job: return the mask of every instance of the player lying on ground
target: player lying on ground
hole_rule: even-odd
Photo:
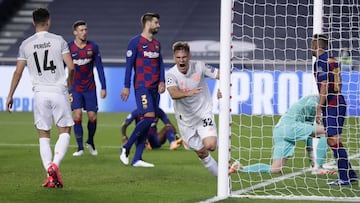
[[[159,108],[156,113],[156,117],[155,120],[152,124],[148,133],[146,148],[147,149],[159,148],[168,140],[170,144],[170,150],[175,150],[181,146],[182,139],[176,136],[176,130],[163,110]],[[135,123],[137,123],[143,119],[143,115],[137,110],[135,110],[128,115],[126,119],[121,126],[122,140],[123,144],[127,143],[128,138],[126,134],[127,127],[135,120]],[[164,123],[164,127],[158,133],[157,126],[159,119]]]

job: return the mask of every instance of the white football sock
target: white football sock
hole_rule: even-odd
[[[51,163],[52,159],[52,153],[50,143],[50,138],[39,138],[40,154],[40,158],[41,156],[42,163],[45,169],[45,171],[47,171],[48,165]]]
[[[209,172],[215,176],[219,175],[218,174],[218,167],[217,163],[213,158],[210,153],[208,156],[203,159],[200,159],[202,163]]]
[[[69,145],[70,139],[70,135],[67,133],[63,133],[61,134],[60,134],[58,139],[55,145],[54,152],[54,156],[53,163],[55,163],[59,168],[60,163],[64,157],[67,151],[67,149]]]

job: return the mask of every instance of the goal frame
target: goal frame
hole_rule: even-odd
[[[228,173],[228,170],[230,166],[230,161],[231,115],[230,101],[231,99],[230,91],[231,84],[232,58],[232,45],[231,43],[233,35],[232,30],[232,18],[233,0],[221,0],[220,25],[220,90],[223,96],[219,101],[219,133],[218,152],[218,164],[219,166],[217,182],[217,194],[215,197],[205,201],[206,202],[213,202],[225,199],[231,197],[247,198],[268,199],[307,200],[316,200],[323,201],[327,200],[332,201],[342,201],[357,202],[359,198],[351,198],[341,197],[341,199],[334,197],[312,196],[295,196],[267,195],[250,196],[248,195],[241,195],[242,191],[236,191],[235,193],[231,193],[231,178]],[[313,34],[319,34],[323,32],[323,0],[313,0]],[[285,178],[285,176],[281,176],[277,178]],[[313,62],[316,60],[313,56]],[[303,169],[307,171],[311,169]]]

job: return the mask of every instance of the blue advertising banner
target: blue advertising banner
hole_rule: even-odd
[[[287,109],[301,97],[311,94],[317,94],[317,90],[314,79],[313,74],[309,72],[298,71],[294,72],[274,71],[245,71],[233,72],[231,76],[232,85],[231,92],[231,105],[232,113],[237,114],[262,115],[281,115],[285,113]],[[134,97],[130,96],[128,101],[124,102],[120,100],[120,95],[123,85],[124,69],[119,68],[107,68],[107,78],[109,90],[108,98],[99,102],[101,111],[114,111],[127,112],[136,108]],[[357,117],[360,113],[360,103],[359,72],[342,72],[343,82],[342,91],[346,99],[348,106],[348,115]],[[214,108],[214,112],[218,113],[218,102],[216,96],[216,92],[219,87],[219,81],[207,79],[210,91],[213,97]],[[161,98],[160,106],[166,113],[173,113],[172,101],[166,92]],[[132,96],[133,90],[131,90]]]
[[[231,80],[232,84],[231,93],[232,98],[230,105],[233,114],[264,115],[283,115],[290,106],[303,96],[317,93],[314,78],[311,72],[295,71],[250,71],[244,70],[231,73]],[[134,96],[134,91],[131,87],[131,92],[128,101],[125,102],[121,100],[120,96],[123,85],[123,81],[125,72],[125,68],[106,67],[105,72],[108,90],[107,88],[108,96],[104,99],[98,99],[99,107],[99,112],[130,112],[136,108]],[[342,79],[343,83],[342,92],[346,99],[348,106],[348,116],[360,116],[360,76],[359,72],[342,72]],[[14,111],[32,111],[33,107],[33,100],[30,80],[27,72],[23,74],[23,78],[14,96]],[[6,67],[1,67],[2,73],[0,76],[0,82],[2,87],[0,90],[0,111],[6,111],[5,103],[14,67]],[[216,93],[219,86],[219,81],[207,79],[210,91],[212,95],[214,105],[213,109],[215,113],[218,113],[218,101],[216,97]],[[160,107],[167,113],[173,113],[172,101],[166,91],[161,97]],[[100,84],[97,78],[97,73],[95,71],[96,84]]]

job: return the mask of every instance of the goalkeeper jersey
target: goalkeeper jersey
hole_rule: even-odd
[[[297,122],[303,122],[301,123],[310,122],[314,122],[316,112],[316,108],[319,100],[319,95],[310,95],[302,98],[296,103],[291,106],[283,116],[282,116],[277,124],[277,126],[282,125],[291,125]]]

